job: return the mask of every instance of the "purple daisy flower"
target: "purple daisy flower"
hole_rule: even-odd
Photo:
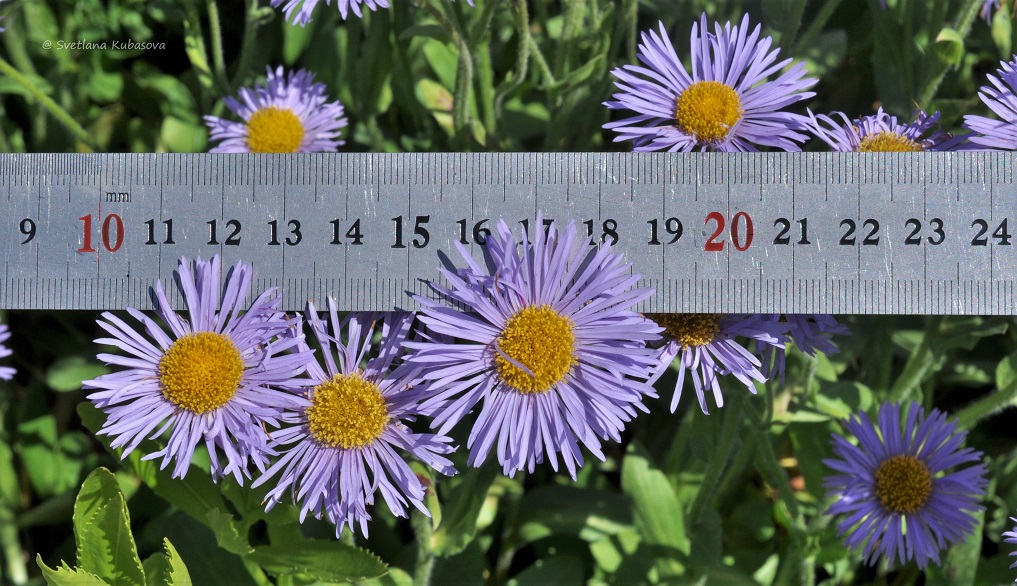
[[[642,398],[657,396],[647,381],[656,354],[644,344],[658,340],[660,328],[628,308],[652,295],[652,289],[631,288],[639,281],[608,244],[590,249],[590,238],[579,242],[574,221],[560,233],[553,223],[532,241],[523,229],[522,244],[517,243],[508,225],[502,220],[486,241],[487,267],[480,266],[463,245],[455,243],[468,267],[441,271],[451,287],[430,283],[440,298],[455,307],[420,297],[421,321],[433,332],[461,340],[455,344],[435,339],[405,344],[414,351],[406,361],[422,368],[422,377],[430,383],[429,398],[422,404],[434,417],[433,425],[444,435],[480,403],[479,414],[468,439],[470,466],[480,466],[494,447],[506,476],[524,469],[531,471],[547,456],[554,470],[558,469],[558,452],[573,479],[584,461],[580,443],[603,461],[600,439],[619,441],[622,429],[643,407]],[[544,225],[540,213],[534,226]]]
[[[948,422],[944,413],[934,409],[927,417],[919,405],[912,403],[907,406],[902,430],[900,405],[887,403],[880,407],[875,424],[865,414],[844,421],[845,428],[858,439],[857,447],[839,435],[833,436],[833,448],[839,459],[824,459],[824,463],[838,473],[823,480],[828,498],[833,501],[827,513],[831,515],[846,514],[838,526],[838,534],[845,537],[845,546],[853,549],[861,546],[867,563],[873,566],[880,555],[886,556],[889,565],[914,559],[922,569],[931,561],[938,563],[940,551],[960,541],[973,532],[976,522],[970,513],[984,509],[978,503],[984,497],[987,484],[986,467],[981,461],[982,453],[970,448],[961,448],[968,432],[958,431],[955,422]],[[977,463],[958,470],[947,470],[966,463]]]
[[[915,121],[911,123],[900,123],[896,117],[886,114],[880,106],[876,114],[862,117],[851,121],[843,112],[832,112],[841,119],[839,123],[829,116],[809,112],[808,130],[829,145],[834,151],[845,152],[915,152],[956,150],[965,137],[955,137],[941,129],[938,123],[940,115],[938,111],[930,115],[919,109]]]
[[[274,72],[268,67],[266,85],[240,89],[240,100],[230,97],[225,98],[225,103],[232,112],[243,119],[242,123],[211,116],[203,117],[210,130],[210,141],[223,141],[210,151],[214,153],[293,153],[334,152],[345,142],[339,139],[340,129],[348,125],[341,102],[327,102],[326,89],[323,83],[313,83],[314,74],[305,70],[291,71],[287,77],[281,65]]]
[[[320,0],[271,0],[271,7],[277,7],[284,5],[285,18],[289,22],[303,26],[310,22],[312,12]],[[362,17],[361,4],[373,11],[379,8],[389,8],[389,0],[336,0],[337,7],[343,20],[346,20],[351,10],[358,18]],[[474,6],[474,0],[467,0],[470,6]],[[324,0],[326,5],[330,5],[332,0]]]
[[[87,397],[109,417],[98,433],[113,436],[112,447],[125,446],[124,458],[146,438],[155,439],[171,428],[167,446],[143,459],[162,458],[161,469],[175,461],[173,477],[184,477],[197,444],[203,440],[211,457],[213,478],[232,474],[242,485],[249,461],[263,471],[269,454],[264,424],[275,426],[284,408],[298,404],[289,390],[298,389],[304,380],[294,378],[306,369],[309,353],[288,353],[301,339],[287,334],[296,324],[277,310],[279,298],[272,289],[261,294],[246,312],[240,315],[252,278],[252,267],[240,262],[228,273],[220,301],[220,259],[217,254],[210,262],[181,260],[175,276],[190,316],[183,320],[171,308],[160,281],[155,285],[156,312],[170,332],[135,308],[127,308],[128,313],[144,325],[148,338],[111,313],[105,312],[97,324],[114,337],[96,339],[97,343],[115,346],[130,356],[100,353],[98,359],[126,369],[83,382],[83,388],[98,390]]]
[[[7,325],[0,324],[0,358],[5,358],[11,355],[13,352],[2,343],[9,339],[11,334]],[[16,372],[15,368],[0,366],[0,380],[11,380]]]
[[[301,508],[301,522],[310,511],[319,520],[323,514],[336,526],[337,538],[347,524],[352,532],[356,523],[366,537],[370,518],[367,508],[378,489],[394,515],[405,517],[408,503],[430,516],[423,504],[426,489],[395,448],[402,449],[447,476],[456,473],[450,461],[442,455],[452,452],[451,439],[442,435],[415,433],[402,424],[420,415],[421,388],[412,386],[419,369],[396,364],[414,317],[412,313],[396,312],[385,314],[350,314],[340,323],[334,301],[329,298],[328,324],[322,322],[311,303],[306,316],[323,351],[325,370],[315,360],[308,365],[309,386],[299,392],[297,409],[281,417],[288,426],[272,433],[271,449],[290,448],[253,484],[257,487],[281,471],[279,482],[266,496],[266,511],[274,507],[288,490]],[[381,337],[376,356],[370,357],[373,336],[379,328]],[[339,338],[343,332],[348,340],[344,345]],[[310,350],[303,341],[298,347]],[[333,344],[339,360],[333,357]]]
[[[761,361],[734,338],[742,337],[782,349],[786,340],[787,324],[773,321],[767,315],[675,314],[652,314],[648,316],[664,328],[666,342],[657,352],[657,369],[650,383],[655,382],[678,357],[678,378],[670,409],[674,413],[682,394],[686,372],[690,372],[701,410],[708,414],[705,393],[708,388],[712,389],[717,407],[723,407],[723,399],[717,375],[733,374],[752,394],[757,393],[753,381],[765,382],[766,378],[760,371]]]
[[[653,31],[642,33],[637,57],[647,66],[627,65],[612,71],[621,92],[613,95],[614,101],[603,102],[609,109],[633,110],[638,115],[605,124],[604,128],[617,131],[615,142],[632,140],[636,151],[690,151],[694,149],[725,151],[756,151],[759,144],[787,151],[798,151],[807,136],[795,131],[803,129],[805,117],[779,110],[816,94],[804,91],[816,83],[817,79],[807,78],[804,63],[798,63],[771,82],[766,79],[791,63],[791,59],[776,62],[780,49],[771,50],[772,37],[760,38],[759,24],[750,33],[748,15],[737,25],[715,23],[715,34],[709,34],[705,13],[698,24],[693,24],[691,36],[691,75],[680,60],[661,22],[659,35]]]
[[[839,350],[831,339],[835,335],[850,335],[850,329],[838,322],[834,316],[819,314],[777,314],[769,316],[772,321],[786,323],[789,341],[794,343],[802,352],[813,357],[819,350],[827,355],[837,354]],[[763,363],[767,368],[766,377],[771,378],[777,373],[783,384],[785,375],[785,360],[786,348],[765,344],[761,351]]]
[[[979,96],[983,103],[1003,119],[998,120],[976,115],[965,115],[963,126],[973,132],[968,138],[971,143],[985,147],[989,150],[1017,150],[1017,98],[1014,93],[1017,89],[1017,55],[1014,55],[1011,62],[1001,62],[1001,68],[997,70],[997,76],[987,75],[991,85],[980,87]]]
[[[1002,534],[1003,540],[1006,543],[1013,544],[1017,545],[1017,526],[1015,526],[1012,531],[1005,532]],[[1009,556],[1017,556],[1017,550],[1010,552]],[[1012,569],[1017,567],[1017,560],[1009,567]],[[1017,523],[1017,518],[1011,517],[1010,519],[1016,523]]]

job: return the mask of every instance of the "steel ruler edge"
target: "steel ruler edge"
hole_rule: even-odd
[[[0,154],[0,309],[95,309],[151,308],[149,290],[158,278],[169,281],[180,257],[222,255],[224,268],[241,259],[255,266],[254,292],[278,286],[286,310],[301,310],[309,299],[321,303],[331,294],[343,310],[413,309],[409,293],[430,294],[424,280],[437,280],[440,254],[462,267],[454,240],[481,256],[480,242],[500,218],[519,230],[521,221],[532,223],[538,210],[562,228],[569,219],[598,242],[610,241],[656,293],[637,309],[658,312],[916,314],[1017,314],[1014,282],[1017,277],[1017,190],[1012,153],[957,152],[949,153],[343,153],[279,155],[230,154]],[[182,300],[171,285],[171,300],[180,308]]]

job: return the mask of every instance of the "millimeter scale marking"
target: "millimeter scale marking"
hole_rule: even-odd
[[[286,311],[333,296],[342,310],[414,309],[409,292],[431,296],[425,281],[438,281],[442,257],[462,267],[456,242],[481,258],[483,241],[500,219],[534,237],[538,210],[560,229],[573,220],[580,236],[611,244],[656,293],[636,309],[649,312],[926,314],[1017,314],[1017,190],[1012,153],[466,153],[245,155],[181,154],[0,154],[0,309],[151,309],[150,288],[161,278],[178,309],[183,301],[170,283],[179,259],[222,255],[224,271],[239,260],[255,265],[254,294],[278,286]]]

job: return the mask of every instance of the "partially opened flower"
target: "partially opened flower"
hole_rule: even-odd
[[[1005,0],[984,0],[980,14],[987,22],[991,22],[992,19],[995,12],[1002,9]]]
[[[888,565],[914,560],[921,569],[939,560],[941,551],[971,534],[977,524],[972,514],[984,508],[978,503],[985,495],[987,468],[981,461],[982,453],[962,446],[968,433],[957,431],[956,422],[947,422],[945,413],[933,409],[927,416],[917,403],[908,404],[903,422],[898,404],[886,403],[881,406],[875,423],[864,414],[844,421],[844,427],[859,440],[857,446],[837,434],[833,438],[833,448],[839,459],[825,459],[824,463],[837,472],[823,481],[831,504],[828,515],[846,515],[838,525],[838,534],[845,537],[845,545],[852,549],[861,548],[868,564],[873,565],[880,556],[886,556]],[[970,463],[974,464],[960,469],[955,468]]]
[[[520,245],[505,222],[501,220],[486,242],[487,268],[480,265],[461,244],[455,243],[467,266],[456,270],[441,270],[451,286],[430,285],[452,307],[419,296],[422,322],[433,332],[460,340],[457,344],[435,339],[406,343],[413,351],[406,361],[422,368],[421,376],[431,384],[425,404],[441,434],[448,432],[479,404],[479,413],[468,438],[469,464],[478,467],[494,449],[506,475],[525,469],[532,471],[546,456],[557,471],[559,454],[572,477],[584,462],[580,444],[602,460],[601,439],[620,440],[620,432],[643,406],[642,398],[656,396],[647,381],[656,354],[644,344],[659,339],[659,328],[629,308],[652,295],[652,290],[632,287],[639,281],[607,243],[598,249],[578,240],[574,221],[560,232],[554,224],[531,240],[524,229]],[[534,227],[543,225],[539,213]]]
[[[819,314],[776,314],[769,317],[773,321],[786,323],[789,341],[807,355],[814,356],[820,351],[827,355],[837,354],[839,350],[832,340],[833,335],[850,335],[850,331],[845,325],[838,322],[834,316]],[[766,378],[772,378],[776,373],[783,383],[785,372],[785,359],[786,347],[764,344],[760,352],[766,372]]]
[[[320,345],[325,368],[314,361],[308,365],[309,384],[298,393],[298,407],[282,416],[286,427],[272,433],[271,446],[283,454],[255,483],[256,487],[278,474],[280,479],[266,497],[266,509],[272,509],[288,491],[301,510],[301,522],[309,512],[319,519],[324,516],[336,526],[337,537],[345,526],[358,527],[365,536],[368,532],[367,523],[371,518],[366,507],[374,502],[378,490],[394,515],[406,517],[408,504],[429,515],[423,504],[426,489],[397,451],[405,452],[445,475],[456,473],[450,461],[442,455],[453,451],[450,438],[440,435],[414,432],[404,425],[420,414],[421,389],[412,385],[418,369],[400,364],[401,346],[406,339],[413,319],[413,313],[362,314],[352,313],[340,322],[333,299],[329,299],[327,322],[322,322],[311,303],[306,316]],[[374,333],[381,336],[375,352]],[[309,349],[302,341],[299,347]]]
[[[223,141],[210,151],[214,153],[290,153],[333,152],[345,142],[339,139],[341,129],[347,125],[343,105],[339,101],[329,102],[324,84],[313,82],[314,74],[305,70],[291,71],[287,76],[281,66],[274,71],[268,67],[266,85],[240,89],[240,100],[230,97],[225,98],[225,104],[233,113],[242,118],[244,122],[235,122],[212,116],[205,116],[205,121],[210,129],[210,141]]]
[[[985,147],[989,150],[1017,150],[1017,98],[1014,93],[1017,89],[1017,55],[1014,55],[1010,62],[1001,62],[1000,67],[996,72],[997,76],[987,75],[990,85],[980,87],[979,97],[1001,120],[975,115],[964,115],[964,127],[974,132],[967,138],[971,143]]]
[[[1013,544],[1017,545],[1017,526],[1014,526],[1013,530],[1002,533],[1003,541],[1006,543]],[[1010,551],[1009,556],[1017,556],[1017,550],[1015,550],[1011,552]],[[1017,560],[1010,567],[1010,569],[1017,568]],[[1017,523],[1017,518],[1011,517],[1010,520]]]
[[[0,358],[5,358],[11,355],[13,352],[2,343],[9,339],[11,334],[7,325],[0,324]],[[0,380],[11,380],[16,372],[15,368],[0,366]]]
[[[938,111],[930,115],[919,109],[915,121],[910,123],[900,123],[896,117],[885,113],[880,106],[876,114],[861,117],[852,121],[842,112],[832,113],[840,118],[840,123],[830,116],[809,112],[810,118],[807,130],[828,144],[834,151],[845,152],[915,152],[956,150],[965,137],[955,137],[943,131],[938,123],[940,115]]]
[[[604,128],[616,130],[615,142],[633,140],[635,151],[690,151],[694,149],[726,151],[757,151],[757,146],[767,146],[786,151],[798,151],[806,136],[798,131],[803,129],[804,116],[780,111],[815,94],[805,90],[817,82],[814,78],[805,78],[805,65],[799,62],[773,80],[767,80],[791,63],[791,58],[777,62],[779,49],[770,50],[773,38],[760,36],[759,24],[750,33],[748,15],[737,25],[715,23],[715,34],[709,33],[705,13],[698,24],[693,24],[690,51],[691,74],[681,62],[661,22],[659,35],[652,30],[641,35],[638,57],[645,66],[625,65],[612,71],[620,92],[613,95],[614,100],[603,103],[609,108],[634,111],[636,116],[605,124]]]
[[[675,411],[683,392],[685,376],[690,373],[699,404],[704,413],[708,413],[705,391],[712,390],[716,405],[723,408],[724,400],[718,380],[719,376],[731,374],[755,395],[754,381],[765,382],[766,378],[760,370],[761,361],[735,338],[739,337],[784,349],[786,325],[769,319],[766,315],[676,314],[652,314],[648,316],[664,328],[665,343],[657,352],[658,365],[652,382],[659,378],[677,357],[678,378],[670,409]]]
[[[271,6],[276,7],[283,6],[286,20],[294,24],[299,24],[303,26],[310,22],[312,12],[321,0],[271,0]],[[359,18],[363,16],[361,5],[365,6],[372,11],[389,7],[389,0],[336,0],[336,5],[343,20],[347,19],[349,11]],[[331,0],[323,0],[327,6],[331,4]],[[470,5],[474,6],[474,0],[466,0]]]
[[[95,390],[87,397],[109,416],[98,434],[112,436],[112,448],[124,446],[124,458],[148,438],[155,439],[170,431],[164,448],[146,455],[143,459],[162,458],[161,469],[174,462],[173,477],[185,476],[197,445],[203,442],[209,451],[213,477],[232,475],[242,484],[250,462],[262,471],[269,455],[264,425],[275,426],[285,407],[296,405],[292,394],[282,390],[299,388],[309,354],[288,352],[298,343],[300,337],[284,336],[296,324],[278,311],[279,299],[274,290],[264,292],[241,314],[251,281],[252,267],[238,262],[229,273],[220,297],[220,259],[217,254],[210,262],[181,260],[175,276],[189,314],[186,320],[173,311],[160,282],[155,285],[155,310],[167,329],[135,308],[126,311],[143,325],[147,337],[110,312],[103,313],[97,325],[114,337],[96,339],[97,343],[115,346],[128,355],[100,353],[98,359],[125,369],[83,382],[83,388]]]

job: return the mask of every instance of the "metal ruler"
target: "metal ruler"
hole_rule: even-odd
[[[462,266],[453,242],[465,243],[479,258],[483,240],[500,218],[533,236],[536,211],[562,226],[571,219],[597,242],[611,242],[656,293],[638,309],[655,312],[726,312],[954,314],[1017,314],[1017,186],[1013,171],[1016,158],[1010,153],[646,153],[368,154],[344,153],[305,155],[116,154],[0,154],[0,309],[96,309],[151,308],[149,289],[158,278],[169,281],[180,257],[223,255],[224,267],[241,260],[255,265],[255,288],[280,287],[284,309],[296,310],[332,295],[344,310],[412,309],[415,305],[406,292],[429,294],[425,281],[437,279],[441,254]]]

